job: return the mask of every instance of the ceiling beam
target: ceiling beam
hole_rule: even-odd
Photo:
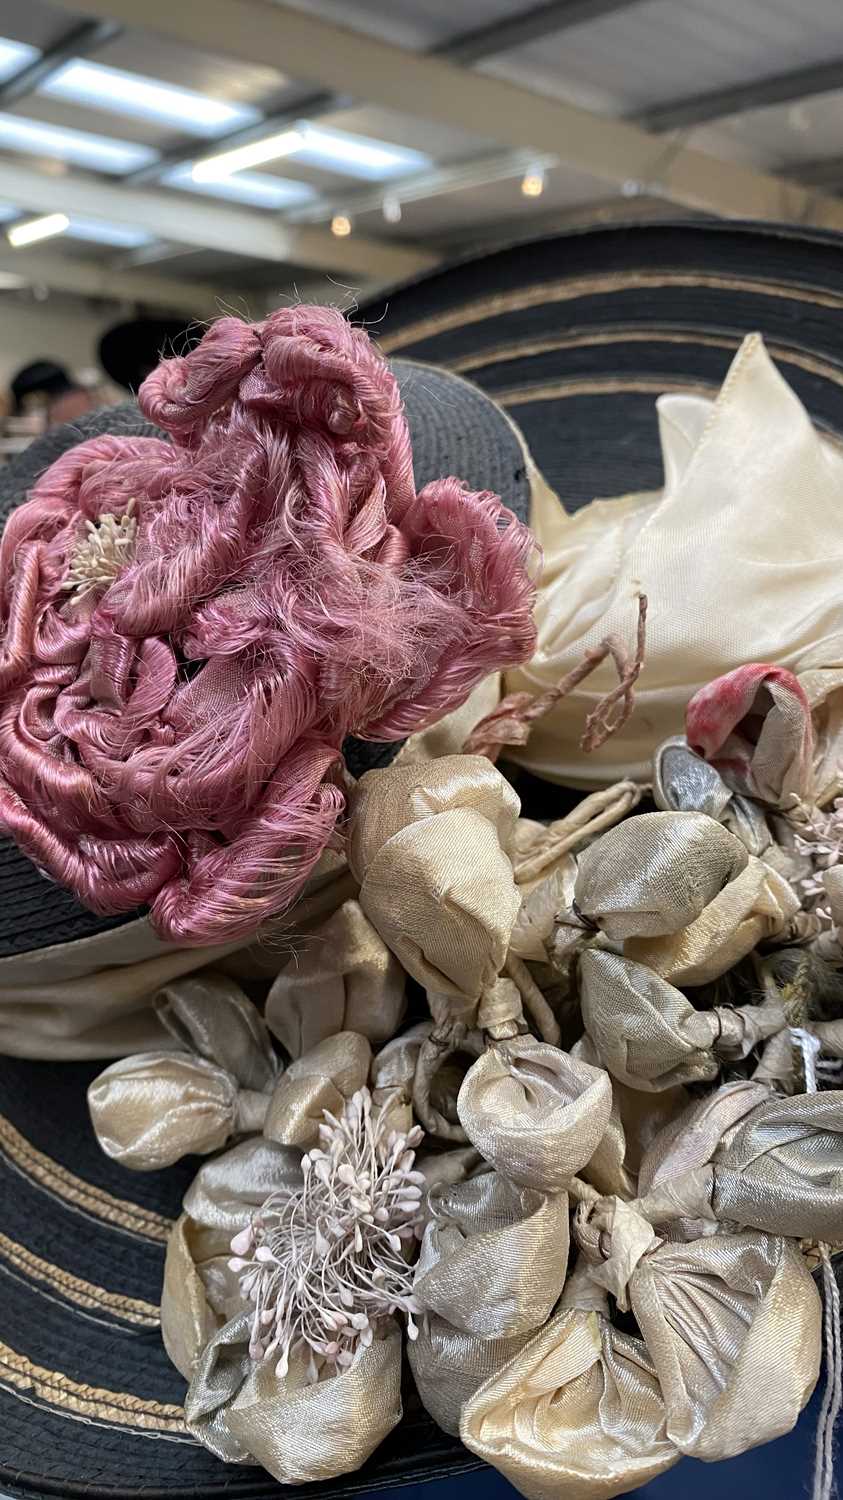
[[[468,65],[551,34],[555,34],[642,1],[638,0],[550,0],[514,17],[459,34],[432,48],[429,54],[449,59],[461,65]],[[277,109],[267,108],[265,118],[259,125],[243,127],[215,141],[216,151],[233,149],[265,135],[279,133],[302,119],[312,120],[349,106],[352,101],[348,95],[318,88]],[[187,164],[197,156],[196,140],[183,138],[161,156],[159,161],[140,168],[125,177],[123,181],[137,183],[157,180],[164,169]]]
[[[105,45],[121,33],[123,27],[107,20],[90,20],[72,26],[51,46],[38,57],[7,79],[0,87],[0,104],[4,107],[16,102],[33,92],[58,71],[68,60],[88,55]]]
[[[804,99],[843,88],[843,59],[838,59],[671,101],[636,113],[634,118],[651,131],[661,132],[690,127],[743,112]]]
[[[254,210],[231,207],[214,200],[172,191],[130,188],[70,171],[57,178],[3,159],[0,163],[0,197],[34,213],[61,212],[144,228],[154,236],[183,245],[280,263],[291,262],[307,265],[309,269],[351,275],[382,284],[410,276],[437,263],[434,254],[400,243],[382,241],[354,234],[340,240],[320,227],[287,225],[276,216]]]
[[[32,249],[23,261],[20,252],[0,248],[0,271],[21,275],[31,285],[43,285],[57,292],[120,302],[141,303],[150,307],[172,310],[201,319],[219,316],[221,311],[245,305],[243,292],[229,286],[215,286],[196,280],[183,280],[118,270],[103,263]]]
[[[614,12],[639,4],[642,0],[550,0],[543,4],[457,36],[431,49],[431,55],[443,57],[464,66],[520,48],[551,35],[557,35],[574,27],[588,24]]]
[[[518,85],[458,67],[445,59],[423,55],[267,0],[204,0],[201,6],[176,4],[169,0],[58,0],[58,4],[140,25],[163,36],[252,64],[276,58],[288,74],[337,92],[349,92],[361,100],[499,141],[505,145],[548,151],[575,168],[612,183],[637,182],[644,191],[695,208],[735,217],[806,222],[843,230],[843,202],[763,172],[670,142],[631,122],[606,117],[577,105],[540,95]]]

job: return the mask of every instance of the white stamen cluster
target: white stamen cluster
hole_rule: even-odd
[[[418,1335],[413,1316],[419,1310],[412,1296],[413,1271],[406,1254],[421,1225],[422,1174],[413,1170],[414,1150],[424,1136],[417,1126],[406,1135],[385,1129],[383,1111],[374,1110],[368,1088],[356,1092],[338,1119],[327,1112],[319,1128],[321,1147],[303,1155],[301,1186],[274,1192],[256,1213],[249,1226],[233,1237],[231,1269],[241,1273],[241,1291],[254,1306],[249,1352],[256,1361],[275,1359],[278,1378],[286,1376],[294,1350],[307,1356],[309,1381],[316,1382],[322,1373],[337,1374],[351,1367],[373,1340],[378,1325],[400,1310],[406,1314],[409,1338]]]
[[[136,502],[134,498],[129,501],[125,515],[117,517],[110,513],[101,514],[96,522],[87,519],[84,533],[77,541],[70,557],[68,573],[62,588],[73,592],[75,602],[81,600],[93,589],[109,586],[119,575],[131,559],[136,541],[137,522],[133,514]]]
[[[807,874],[797,879],[794,884],[804,908],[811,910],[831,927],[832,921],[822,877],[823,873],[843,861],[843,798],[837,798],[829,811],[814,811],[809,823],[801,827],[795,837],[796,847],[799,853],[810,858],[812,867]]]

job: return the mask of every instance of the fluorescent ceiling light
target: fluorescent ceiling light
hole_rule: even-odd
[[[278,209],[301,205],[314,201],[318,195],[310,184],[265,173],[243,172],[218,180],[196,181],[189,164],[172,168],[162,176],[161,181],[166,185],[259,207]]]
[[[121,174],[151,164],[159,159],[159,153],[147,146],[68,128],[54,126],[8,114],[0,114],[0,147],[35,155],[48,156],[100,171]]]
[[[31,45],[0,37],[0,81],[5,81],[17,73],[40,56],[39,49]]]
[[[195,163],[192,169],[193,180],[198,183],[219,181],[238,171],[275,160],[295,152],[302,146],[302,137],[297,130],[287,130]]]
[[[306,122],[298,122],[295,127],[195,163],[191,172],[195,182],[220,181],[243,169],[263,164],[290,155],[304,162],[344,175],[378,181],[409,175],[430,166],[430,158],[421,152],[341,131],[312,126]]]
[[[296,126],[303,142],[295,154],[301,161],[341,174],[373,180],[386,180],[420,171],[430,166],[430,158],[422,152],[343,131],[305,124]]]
[[[152,119],[196,135],[211,137],[258,123],[263,116],[253,107],[210,98],[197,92],[83,59],[75,59],[66,63],[40,86],[38,92],[90,107],[136,118]]]
[[[147,231],[137,227],[119,225],[94,219],[83,218],[71,215],[67,232],[68,237],[120,248],[131,249],[140,248],[153,243],[153,237]]]
[[[6,232],[9,243],[16,249],[62,234],[68,229],[70,221],[64,213],[55,213],[25,221],[9,228]]]

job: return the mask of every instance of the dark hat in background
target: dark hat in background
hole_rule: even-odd
[[[529,476],[513,420],[521,426],[540,469],[570,509],[594,497],[658,487],[662,480],[654,400],[667,389],[715,392],[743,336],[756,328],[820,428],[843,437],[843,259],[837,238],[738,225],[686,225],[598,230],[521,246],[428,277],[363,311],[385,352],[422,363],[397,366],[412,431],[418,483],[448,471],[495,491],[524,516],[529,503]],[[160,1344],[157,1308],[167,1233],[196,1162],[149,1174],[133,1174],[101,1156],[86,1115],[85,1091],[99,1064],[4,1061],[0,1064],[0,1196],[4,1204],[0,1252],[0,1492],[30,1500],[45,1496],[162,1500],[214,1495],[268,1500],[279,1486],[259,1470],[221,1464],[188,1436],[180,1409],[185,1387]],[[5,928],[3,951],[36,968],[38,947],[79,942],[107,926],[45,880],[9,845],[0,852],[0,899],[17,902],[23,942],[15,949],[14,920]],[[307,1489],[307,1494],[344,1494],[458,1473],[478,1466],[456,1441],[438,1431],[407,1389],[405,1420],[359,1474]],[[70,439],[53,432],[0,476],[0,504],[5,514]],[[120,407],[78,424],[73,441],[103,430],[146,431],[134,407]],[[476,381],[485,397],[454,376]]]
[[[46,360],[38,360],[29,363],[16,372],[10,383],[13,410],[16,414],[21,412],[30,398],[34,396],[41,396],[51,401],[74,388],[66,368],[52,361]]]
[[[113,382],[134,394],[148,374],[155,368],[162,357],[185,354],[200,341],[204,328],[189,318],[162,318],[137,317],[115,325],[102,336],[98,348],[99,361],[104,371]]]

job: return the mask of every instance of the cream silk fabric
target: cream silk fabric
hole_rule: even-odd
[[[558,1312],[514,1358],[481,1386],[464,1407],[459,1432],[465,1445],[500,1471],[529,1500],[605,1500],[638,1487],[677,1463],[680,1454],[667,1437],[665,1408],[656,1372],[643,1341],[616,1329],[609,1320],[607,1295],[578,1270],[566,1284]]]
[[[466,1403],[461,1420],[461,1437],[470,1449],[493,1464],[531,1500],[598,1500],[626,1492],[661,1472],[683,1453],[714,1461],[779,1436],[793,1426],[816,1381],[821,1353],[819,1295],[795,1245],[763,1234],[718,1235],[684,1244],[666,1244],[633,1207],[611,1198],[577,1211],[576,1228],[584,1257],[565,1289],[557,1316]],[[634,1313],[642,1338],[624,1335],[609,1319],[606,1292]]]
[[[298,1058],[318,1042],[341,1030],[351,1030],[366,1037],[374,1044],[387,1041],[399,1030],[405,1008],[405,976],[403,970],[365,915],[356,899],[348,901],[303,941],[270,988],[266,1006],[266,1023],[292,1058]]]
[[[227,1322],[245,1309],[237,1276],[229,1267],[231,1240],[272,1193],[286,1187],[297,1187],[301,1179],[300,1152],[255,1136],[203,1164],[185,1196],[182,1213],[168,1240],[161,1308],[162,1335],[169,1357],[188,1381],[192,1378],[201,1353],[210,1338]]]
[[[169,1239],[162,1304],[162,1332],[169,1356],[191,1384],[184,1407],[189,1428],[214,1454],[229,1462],[258,1463],[283,1483],[318,1480],[356,1469],[400,1420],[401,1334],[395,1322],[350,1372],[309,1385],[301,1358],[293,1357],[287,1378],[279,1380],[271,1363],[256,1364],[248,1354],[252,1308],[246,1309],[229,1264],[231,1239],[272,1192],[301,1183],[300,1152],[257,1137],[243,1143],[203,1166],[185,1198],[183,1214]]]
[[[603,665],[534,727],[529,743],[513,757],[542,776],[574,785],[594,786],[625,778],[647,782],[654,747],[683,728],[685,706],[696,689],[747,661],[776,663],[797,673],[812,705],[826,705],[815,719],[815,786],[823,802],[840,786],[838,739],[843,711],[843,629],[839,604],[839,579],[843,550],[837,516],[843,506],[843,454],[814,430],[804,409],[771,362],[759,336],[746,338],[715,403],[688,396],[663,396],[657,403],[664,469],[664,491],[595,503],[570,516],[546,494],[534,504],[531,520],[546,557],[537,610],[540,643],[531,663],[506,675],[505,691],[543,692],[553,686],[611,631],[631,643],[634,638],[638,590],[648,596],[647,655],[631,720],[595,754],[585,756],[578,746],[587,714],[616,679],[610,662]]]
[[[210,967],[240,980],[271,979],[290,958],[291,947],[356,892],[356,884],[344,861],[331,851],[325,854],[301,899],[282,921],[262,929],[251,942],[203,948],[178,948],[157,939],[145,918],[78,941],[0,959],[0,1052],[28,1058],[65,1059],[97,1059],[173,1047],[173,1039],[156,1015],[152,1001],[168,982]]]
[[[425,764],[398,765],[365,774],[352,795],[348,848],[350,867],[360,883],[359,905],[407,971],[426,988],[457,998],[460,1018],[471,1021],[482,991],[495,981],[503,965],[520,901],[507,848],[513,836],[520,806],[515,792],[484,756],[453,756]]]
[[[610,1120],[611,1086],[606,1073],[528,1035],[490,1045],[467,1074],[458,1098],[458,1115],[470,1141],[493,1168],[460,1185],[431,1195],[431,1221],[427,1224],[415,1276],[414,1296],[426,1314],[408,1354],[422,1401],[446,1431],[458,1432],[462,1406],[480,1383],[498,1370],[549,1316],[563,1288],[568,1258],[568,1185],[598,1146]]]
[[[658,1136],[643,1160],[638,1187],[649,1216],[663,1222],[676,1218],[764,1230],[769,1233],[838,1243],[843,1236],[843,1092],[835,1089],[780,1099],[760,1083],[744,1082],[725,1085],[691,1106]]]
[[[607,1129],[611,1107],[611,1086],[607,1073],[527,1035],[491,1045],[468,1072],[458,1097],[458,1115],[469,1139],[485,1159],[520,1186],[558,1193],[564,1191],[572,1176],[589,1161]]]
[[[284,1145],[309,1150],[318,1144],[318,1129],[326,1109],[336,1117],[354,1093],[367,1084],[372,1058],[371,1047],[366,1038],[345,1030],[323,1040],[302,1057],[292,1062],[280,1079],[269,1101],[263,1128],[267,1138]]]
[[[579,857],[572,910],[562,912],[557,947],[577,947],[587,940],[589,928],[603,932],[611,942],[623,945],[624,955],[676,984],[700,985],[723,974],[765,939],[783,931],[800,906],[787,881],[761,859],[749,854],[741,840],[705,813],[679,811],[642,814],[610,830]]]
[[[181,1051],[143,1053],[116,1061],[93,1081],[88,1090],[88,1102],[95,1133],[104,1152],[124,1166],[138,1170],[155,1170],[171,1165],[187,1154],[207,1154],[221,1148],[232,1136],[260,1130],[264,1124],[278,1067],[266,1026],[253,1004],[231,980],[209,973],[176,981],[157,996],[155,1012]]]
[[[308,1385],[305,1362],[299,1354],[291,1357],[289,1375],[279,1380],[270,1361],[257,1364],[248,1355],[251,1315],[243,1312],[216,1333],[201,1354],[184,1404],[188,1428],[223,1461],[258,1464],[283,1483],[301,1483],[330,1478],[358,1469],[401,1419],[401,1334],[396,1322],[369,1346],[356,1365],[341,1374]]]
[[[715,1079],[724,1064],[744,1058],[761,1042],[786,1028],[784,1010],[773,998],[758,1006],[723,1006],[697,1011],[683,993],[646,967],[608,951],[587,951],[580,958],[582,1020],[600,1061],[613,1077],[633,1088],[651,1091]]]

